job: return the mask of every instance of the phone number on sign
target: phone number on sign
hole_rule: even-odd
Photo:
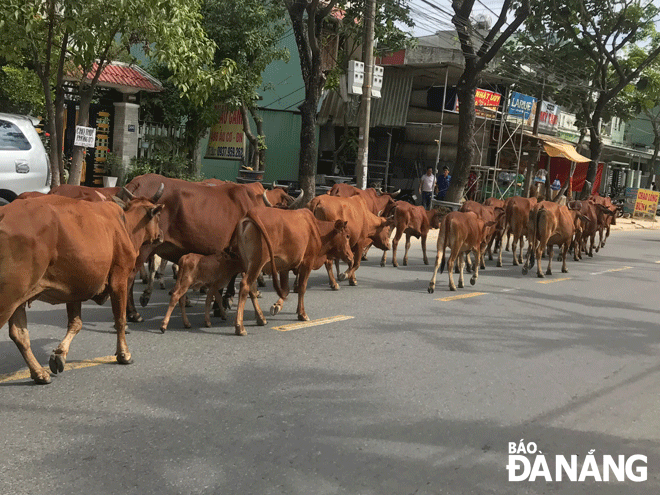
[[[216,151],[216,156],[218,157],[243,158],[243,148],[225,147],[219,147]]]

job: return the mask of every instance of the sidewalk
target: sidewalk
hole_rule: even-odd
[[[611,231],[620,230],[624,231],[628,231],[640,229],[653,230],[660,230],[660,221],[657,216],[654,220],[637,218],[616,218],[616,225],[611,225]]]

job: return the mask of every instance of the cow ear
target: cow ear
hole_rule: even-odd
[[[341,220],[336,220],[334,226],[334,230],[337,232],[342,232],[346,225],[346,222],[345,222]]]
[[[152,218],[156,216],[162,210],[164,206],[163,204],[159,204],[159,205],[149,209],[149,216]]]
[[[110,198],[124,210],[126,210],[128,206],[127,205],[127,204],[118,197],[117,196],[113,196]]]

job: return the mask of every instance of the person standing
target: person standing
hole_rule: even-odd
[[[422,204],[426,210],[430,210],[431,206],[431,202],[434,192],[437,193],[438,191],[438,186],[436,178],[433,172],[433,167],[428,167],[425,175],[422,176],[420,180],[419,191],[422,195]]]
[[[451,181],[451,175],[449,175],[449,168],[446,166],[444,166],[442,175],[438,179],[438,189],[437,200],[444,200]]]

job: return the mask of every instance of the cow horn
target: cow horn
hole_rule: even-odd
[[[126,203],[118,196],[111,196],[111,200],[115,202],[117,204],[124,210],[128,209]]]
[[[266,206],[271,207],[273,206],[269,201],[267,197],[265,190],[262,196],[263,198],[263,200]]]
[[[271,189],[276,189],[274,188],[278,187],[276,180],[274,180],[272,184]]]
[[[135,196],[124,186],[119,192],[116,197],[123,201],[125,201],[135,199]]]
[[[299,196],[289,205],[289,209],[298,209],[299,205],[301,205],[303,200],[304,192],[302,189]]]
[[[164,187],[165,187],[164,183],[161,183],[158,189],[154,195],[151,199],[152,204],[153,203],[156,203],[161,197],[164,191]]]
[[[397,196],[401,193],[401,189],[399,189],[389,195],[393,198]]]

